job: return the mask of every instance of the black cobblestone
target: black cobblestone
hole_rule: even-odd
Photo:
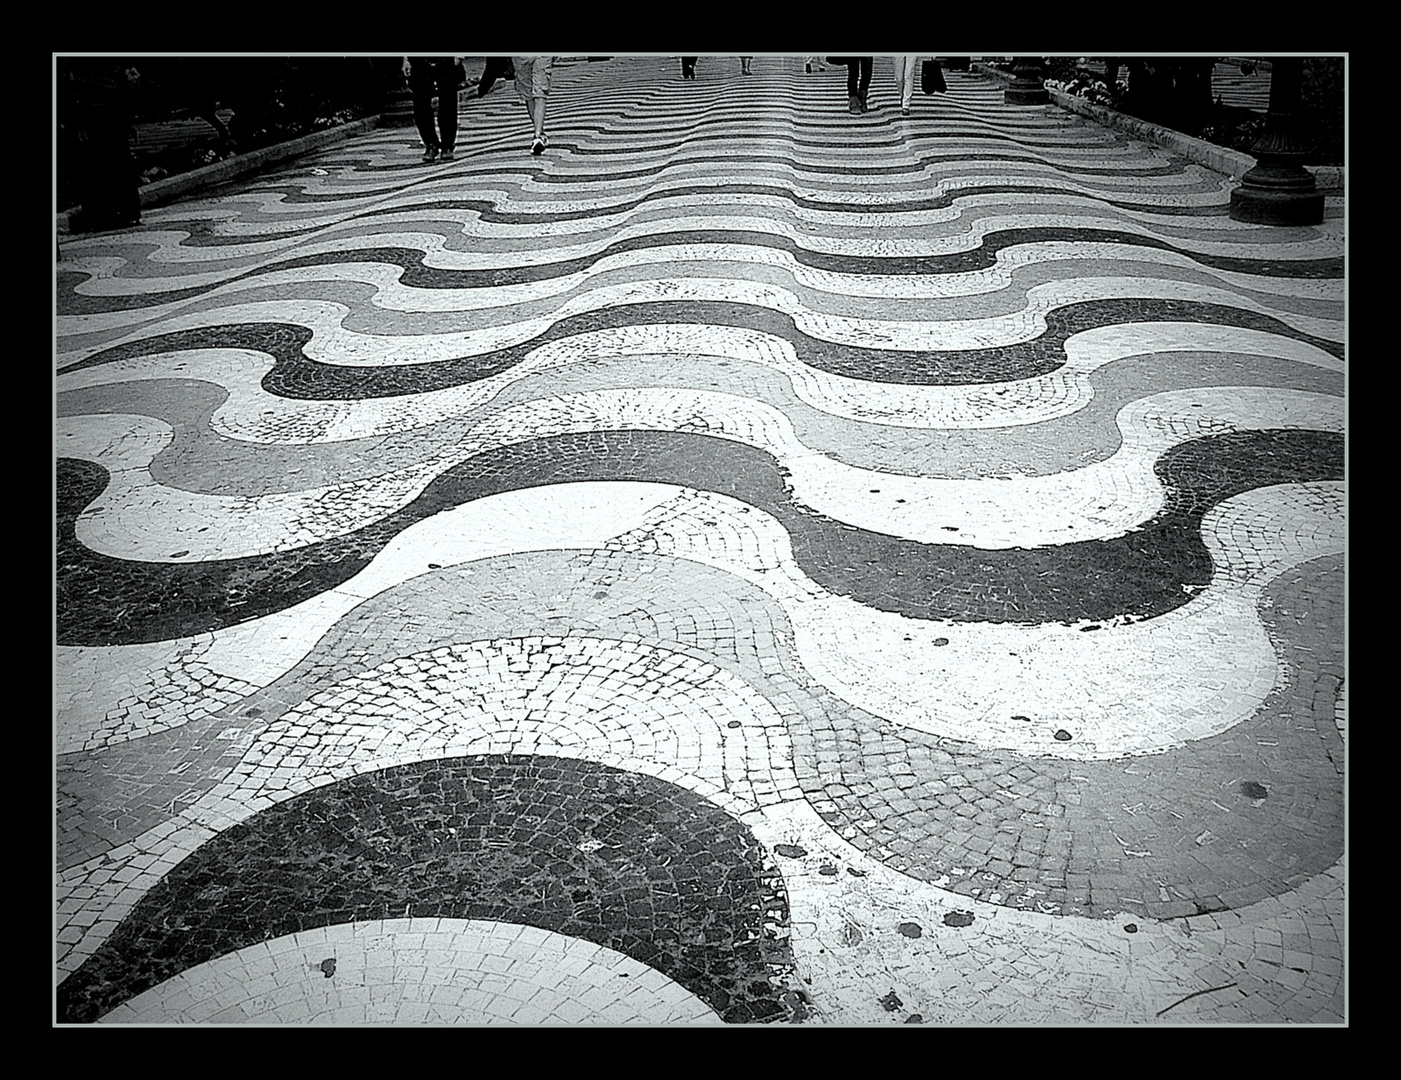
[[[745,829],[705,799],[656,779],[587,762],[541,756],[484,756],[419,762],[361,775],[288,800],[220,833],[168,873],[132,910],[108,939],[59,989],[59,1020],[89,1023],[129,998],[190,967],[263,940],[322,926],[401,917],[496,920],[526,924],[591,941],[653,966],[708,1002],[730,1023],[788,1019],[774,971],[791,969],[791,950],[764,922],[787,923],[787,902],[780,876]]]

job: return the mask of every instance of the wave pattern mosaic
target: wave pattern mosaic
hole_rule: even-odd
[[[139,228],[64,241],[57,273],[56,472],[57,1020],[61,1023],[706,1024],[1339,1022],[1343,1021],[1345,436],[1342,201],[1317,228],[1267,228],[1229,220],[1229,179],[1050,106],[1008,106],[996,82],[963,71],[901,116],[888,58],[877,58],[870,112],[848,112],[844,71],[764,57],[702,59],[692,81],[673,57],[558,65],[541,156],[510,88],[463,101],[456,159],[426,166],[412,129],[381,128],[216,193],[147,212]]]

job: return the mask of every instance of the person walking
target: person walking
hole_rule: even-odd
[[[752,69],[751,65],[753,57],[751,56],[741,56],[741,70],[743,75],[752,75]]]
[[[805,73],[812,73],[814,66],[823,71],[827,70],[827,65],[823,63],[820,57],[816,56],[803,56]]]
[[[894,62],[894,76],[899,98],[902,117],[910,115],[916,79],[920,70],[920,56],[896,56],[892,58]]]
[[[873,66],[873,57],[828,57],[829,63],[846,65],[848,72],[849,111],[854,114],[867,112],[867,101]]]
[[[515,84],[518,95],[524,103],[532,122],[534,136],[531,148],[532,155],[540,155],[548,145],[548,137],[544,130],[546,111],[546,101],[550,88],[554,56],[512,56],[512,60],[515,70]]]
[[[681,59],[682,75],[683,79],[695,80],[695,67],[698,57],[694,56],[683,56]]]
[[[458,115],[458,86],[457,75],[462,57],[404,57],[403,69],[411,90],[415,123],[425,147],[422,162],[453,161]],[[438,98],[437,127],[435,132],[432,99]]]

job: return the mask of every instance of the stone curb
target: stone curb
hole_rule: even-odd
[[[1016,79],[1014,75],[981,62],[974,62],[970,64],[970,70],[986,76],[1010,83]]]
[[[1051,87],[1046,87],[1053,102],[1060,107],[1091,119],[1104,126],[1125,132],[1174,152],[1192,161],[1238,180],[1245,172],[1256,164],[1254,156],[1228,149],[1116,111]],[[1306,166],[1313,175],[1319,192],[1340,195],[1344,193],[1345,173],[1344,167]],[[1010,83],[1014,76],[979,62],[971,67],[980,73]]]
[[[1062,108],[1094,120],[1104,126],[1120,130],[1181,155],[1189,160],[1239,180],[1244,173],[1256,164],[1256,159],[1249,154],[1224,148],[1161,126],[1126,115],[1048,86],[1052,101]],[[1305,166],[1315,179],[1318,190],[1330,194],[1344,193],[1345,171],[1343,167],[1319,166]]]
[[[219,162],[142,186],[139,190],[141,207],[161,205],[178,197],[221,184],[246,173],[340,142],[377,127],[380,123],[380,116],[371,116],[247,153],[234,156]],[[57,231],[61,234],[69,234],[69,217],[81,207],[74,207],[57,214]]]

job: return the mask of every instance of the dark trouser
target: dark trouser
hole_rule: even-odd
[[[509,57],[488,57],[478,85],[478,97],[485,96],[498,79],[514,80],[514,67]]]
[[[412,59],[409,82],[413,100],[414,119],[421,138],[427,148],[450,151],[454,148],[457,129],[457,95],[455,66],[450,58],[432,58],[428,59]],[[438,96],[438,127],[441,137],[434,130],[432,98]]]
[[[858,96],[863,100],[866,98],[873,71],[873,57],[853,57],[845,58],[848,71],[848,94]]]
[[[698,57],[686,57],[681,57],[682,71],[683,78],[689,78],[693,79],[695,76],[695,67]]]

